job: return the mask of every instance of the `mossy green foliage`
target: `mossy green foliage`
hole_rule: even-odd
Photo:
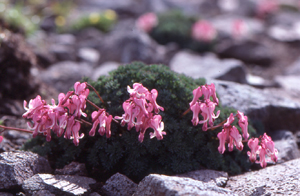
[[[14,32],[24,33],[27,36],[31,35],[33,33],[37,30],[37,25],[31,21],[30,16],[31,18],[31,16],[23,14],[24,10],[22,9],[22,5],[10,6],[7,4],[3,4],[5,3],[1,4],[0,5],[5,7],[5,9],[4,10],[0,12],[0,21],[2,21],[7,28],[8,28]]]
[[[113,26],[117,21],[117,14],[112,10],[107,10],[102,13],[91,13],[87,15],[85,15],[76,20],[73,24],[71,28],[71,29],[75,31],[79,31],[86,28],[91,27],[97,28],[99,30],[105,32],[109,32]]]
[[[199,52],[203,52],[212,50],[214,42],[202,42],[194,40],[191,36],[191,30],[193,25],[198,19],[194,17],[184,15],[181,11],[177,10],[171,10],[173,11],[166,12],[158,15],[158,25],[150,32],[150,36],[160,44],[164,45],[170,43],[175,43],[181,48],[187,48]]]
[[[217,139],[217,133],[221,131],[221,128],[211,131],[204,132],[201,125],[194,127],[191,122],[192,116],[192,111],[183,117],[182,115],[189,107],[189,103],[193,97],[192,90],[201,85],[205,84],[205,79],[200,79],[196,80],[173,72],[166,66],[162,65],[146,65],[142,63],[136,62],[125,66],[121,66],[107,76],[100,77],[97,82],[87,81],[95,87],[106,103],[102,104],[93,91],[88,98],[98,105],[107,109],[107,111],[114,116],[121,116],[124,112],[122,108],[122,103],[129,98],[127,90],[127,85],[132,86],[136,82],[141,83],[150,90],[157,89],[158,91],[157,103],[164,107],[165,111],[160,113],[165,124],[165,130],[167,134],[163,140],[150,139],[149,136],[150,129],[146,131],[144,142],[140,143],[138,140],[138,134],[135,129],[127,130],[127,127],[122,127],[118,124],[113,122],[111,128],[112,134],[111,138],[101,137],[97,132],[95,137],[87,136],[91,126],[81,127],[86,136],[80,142],[79,146],[75,147],[72,142],[62,138],[58,138],[54,136],[51,142],[45,142],[45,139],[37,138],[33,139],[24,145],[24,149],[32,150],[45,155],[47,154],[53,167],[62,167],[74,160],[84,162],[91,175],[97,179],[104,180],[116,172],[123,173],[135,181],[139,181],[144,177],[150,173],[171,174],[177,174],[199,169],[204,167],[210,169],[227,171],[231,174],[237,174],[248,170],[251,164],[246,154],[247,148],[240,152],[236,149],[232,152],[226,152],[222,155],[217,150],[219,143]],[[226,120],[231,112],[236,112],[235,110],[218,106],[215,111],[221,109],[221,116],[216,120],[215,124]],[[89,114],[95,109],[92,106],[88,105],[86,112]],[[253,128],[249,125],[250,136],[254,136],[255,132]]]

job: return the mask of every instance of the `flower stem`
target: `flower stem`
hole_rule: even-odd
[[[98,92],[93,86],[86,82],[87,86],[88,86],[93,89],[93,90],[97,95],[103,104],[105,104],[104,100],[102,98]]]
[[[223,121],[217,125],[210,127],[207,128],[207,130],[211,129],[212,131],[219,127],[223,126],[224,122],[225,124],[227,120],[225,120]]]
[[[102,109],[96,105],[91,101],[86,98],[85,100],[94,107],[98,110]]]
[[[2,132],[6,130],[6,129],[19,131],[23,132],[32,133],[34,132],[26,129],[25,129],[13,127],[9,127],[1,125],[0,124],[0,128],[4,129],[4,130],[0,132]]]
[[[92,126],[92,123],[89,122],[82,119],[79,120],[77,119],[74,120],[80,123],[84,123],[89,125]]]
[[[181,117],[185,116],[189,111],[191,111],[190,107],[189,109],[188,109],[183,113]]]

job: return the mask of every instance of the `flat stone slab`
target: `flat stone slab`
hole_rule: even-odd
[[[94,179],[86,177],[80,176],[63,175],[41,174],[37,174],[24,181],[22,187],[27,195],[31,195],[35,194],[40,191],[45,190],[46,190],[53,194],[58,195],[72,196],[73,195],[85,195],[91,192],[91,190],[89,186],[89,184],[93,184],[97,182]]]
[[[272,166],[262,169],[258,171],[249,172],[241,175],[230,177],[226,187],[234,192],[240,196],[247,196],[276,195],[299,195],[300,191],[300,183],[299,179],[300,175],[300,159],[294,159],[296,160],[289,161],[278,165]]]
[[[228,195],[232,196],[237,194],[227,189],[223,188],[207,183],[189,178],[184,177],[170,176],[155,174],[151,174],[146,177],[139,183],[137,191],[135,192],[133,196],[155,196],[153,195],[160,196],[185,196],[190,195],[194,196],[207,195],[215,195],[219,196]]]

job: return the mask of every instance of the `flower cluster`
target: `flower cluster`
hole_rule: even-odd
[[[210,128],[214,128],[222,126],[223,127],[222,131],[217,134],[219,141],[219,145],[218,149],[219,153],[223,154],[226,148],[224,143],[228,143],[228,150],[232,152],[234,146],[241,151],[244,147],[243,143],[242,136],[237,128],[232,124],[237,116],[238,120],[238,123],[242,131],[243,137],[246,142],[249,138],[248,127],[248,117],[238,110],[235,116],[231,113],[226,122],[223,122],[218,125],[213,127],[213,123],[215,119],[219,116],[220,112],[219,110],[216,115],[214,114],[215,106],[219,104],[219,100],[216,96],[215,87],[213,83],[211,85],[207,85],[200,86],[192,91],[194,96],[192,102],[190,102],[190,110],[192,110],[193,114],[192,122],[195,127],[198,124],[203,124],[202,130],[207,132],[208,128],[207,122],[209,124]],[[261,160],[256,163],[260,163],[262,167],[266,167],[265,155],[269,155],[274,162],[278,161],[277,160],[277,151],[274,147],[274,143],[271,138],[265,134],[261,139],[261,146],[258,145],[259,141],[258,138],[248,140],[248,145],[251,150],[248,154],[251,162],[256,162],[256,154],[259,154]],[[204,120],[199,121],[199,113],[201,114]],[[204,100],[198,100],[203,96]],[[210,100],[211,96],[213,101]]]
[[[47,141],[51,141],[51,130],[59,137],[64,134],[64,137],[68,139],[73,139],[73,143],[78,146],[79,142],[79,139],[85,135],[83,134],[79,135],[80,127],[81,127],[80,120],[81,116],[88,116],[83,112],[86,107],[86,99],[89,93],[89,89],[86,88],[86,83],[75,82],[74,87],[75,91],[69,91],[66,95],[63,93],[58,94],[58,105],[55,104],[55,100],[52,98],[52,105],[46,104],[46,101],[41,99],[39,95],[34,99],[30,99],[27,109],[27,103],[28,102],[24,101],[24,107],[26,111],[23,115],[23,117],[32,120],[32,125],[28,122],[29,128],[33,130],[33,137],[37,136],[40,132],[46,136]]]
[[[193,97],[194,95],[192,102],[190,102],[190,108],[193,112],[193,115],[192,122],[195,127],[198,124],[203,124],[202,130],[207,132],[208,127],[207,122],[212,128],[214,120],[219,117],[220,111],[221,110],[217,111],[217,115],[214,114],[215,106],[219,104],[219,100],[216,96],[215,88],[214,84],[209,85],[205,84],[207,85],[200,86],[197,88],[193,90]],[[204,119],[204,120],[199,121],[199,113],[201,114]],[[203,94],[204,100],[199,100],[199,99]],[[212,97],[213,101],[210,100],[210,97]]]
[[[143,31],[148,33],[149,32],[158,24],[158,20],[156,14],[149,12],[150,13],[146,13],[140,16],[136,22],[136,24],[137,28]]]
[[[75,91],[70,91],[66,94],[60,93],[58,97],[58,102],[57,106],[52,98],[52,105],[48,105],[39,95],[34,99],[30,100],[27,108],[27,102],[24,100],[24,107],[26,111],[22,117],[32,120],[32,124],[28,123],[29,128],[33,130],[33,137],[40,133],[46,136],[47,141],[51,141],[51,130],[59,137],[64,134],[65,139],[73,139],[73,144],[78,145],[79,139],[85,135],[79,133],[81,126],[82,116],[86,117],[88,115],[82,111],[85,111],[87,101],[93,105],[87,98],[89,94],[89,90],[86,83],[75,82],[74,87]],[[163,135],[166,135],[162,118],[158,113],[165,110],[155,102],[159,93],[155,88],[150,91],[140,83],[134,83],[132,88],[128,86],[127,90],[131,97],[123,103],[123,108],[125,113],[121,116],[115,116],[114,118],[106,112],[106,110],[94,105],[98,110],[91,113],[93,124],[89,133],[90,137],[95,135],[96,129],[99,125],[98,133],[102,136],[105,134],[108,139],[111,135],[111,123],[113,119],[120,120],[123,127],[127,123],[127,130],[131,130],[134,126],[139,134],[139,141],[143,142],[145,133],[148,128],[152,128],[155,131],[150,133],[150,139],[155,137],[159,140],[163,139]],[[215,119],[220,115],[220,111],[214,114],[215,107],[220,103],[216,95],[215,85],[213,84],[200,86],[193,90],[193,99],[190,103],[190,109],[193,113],[192,121],[193,125],[203,124],[202,129],[204,131],[218,127],[223,127],[222,131],[217,134],[219,141],[218,151],[222,154],[226,151],[225,143],[228,143],[228,147],[229,151],[233,151],[234,146],[240,151],[244,147],[242,137],[246,142],[249,137],[248,128],[248,117],[238,110],[235,116],[232,112],[225,123],[225,121],[216,126],[213,125]],[[266,167],[268,161],[265,157],[266,155],[270,157],[272,161],[277,162],[277,151],[274,146],[274,143],[270,137],[265,134],[262,137],[249,139],[248,145],[251,150],[247,152],[251,162],[260,163],[261,167]],[[238,123],[242,132],[242,136],[238,129],[233,124],[236,116],[238,119]],[[199,121],[199,114],[203,116],[203,120]],[[260,160],[256,161],[256,155],[259,155]],[[0,142],[4,138],[0,137]],[[99,94],[99,98],[102,99]]]
[[[192,35],[192,37],[196,40],[205,42],[209,42],[213,40],[217,37],[217,32],[215,28],[207,21],[203,20],[198,20],[192,27],[192,31],[191,29]]]
[[[225,150],[225,143],[228,143],[228,147],[229,151],[232,151],[234,145],[239,150],[243,150],[242,137],[238,130],[235,126],[231,125],[234,121],[234,116],[232,112],[229,117],[227,119],[226,123],[224,123],[222,131],[218,133],[217,137],[219,138],[219,144],[220,142],[218,149],[221,154],[223,154]],[[243,116],[245,115],[237,110],[237,115],[236,115],[239,120],[238,122],[242,130],[243,134],[243,138],[247,141],[249,136],[248,131],[248,120],[247,116]]]
[[[131,97],[123,103],[123,108],[125,112],[122,116],[116,116],[115,119],[120,120],[123,127],[127,122],[127,129],[129,130],[135,126],[137,132],[140,132],[139,137],[139,142],[143,142],[145,132],[149,128],[151,128],[155,131],[152,133],[150,133],[150,139],[155,137],[159,140],[163,139],[163,135],[166,135],[166,132],[163,131],[164,127],[164,123],[162,121],[162,117],[158,114],[160,110],[164,112],[164,108],[160,106],[156,103],[156,99],[158,95],[157,89],[152,89],[151,92],[140,83],[134,83],[132,90],[128,85],[127,90]]]
[[[267,163],[272,161],[277,162],[277,156],[278,152],[275,148],[274,142],[272,141],[271,137],[264,133],[265,134],[261,137],[260,138],[260,146],[259,143],[259,139],[257,138],[253,138],[249,139],[248,144],[248,145],[251,150],[251,153],[249,150],[247,153],[251,162],[253,162],[260,163],[261,167],[266,167]],[[260,160],[258,161],[256,161],[257,155],[258,154],[260,158]],[[270,157],[271,159],[272,160],[264,158],[266,155]]]

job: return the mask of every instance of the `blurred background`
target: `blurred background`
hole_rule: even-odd
[[[0,0],[0,96],[1,102],[0,113],[9,114],[19,114],[23,110],[15,101],[32,98],[38,93],[45,97],[56,97],[59,92],[67,92],[74,83],[85,76],[94,80],[123,64],[129,63],[133,61],[142,61],[148,64],[164,64],[173,70],[195,78],[202,77],[227,80],[250,85],[259,88],[290,88],[297,97],[299,94],[300,61],[298,57],[300,53],[300,0],[294,0],[118,0]]]

